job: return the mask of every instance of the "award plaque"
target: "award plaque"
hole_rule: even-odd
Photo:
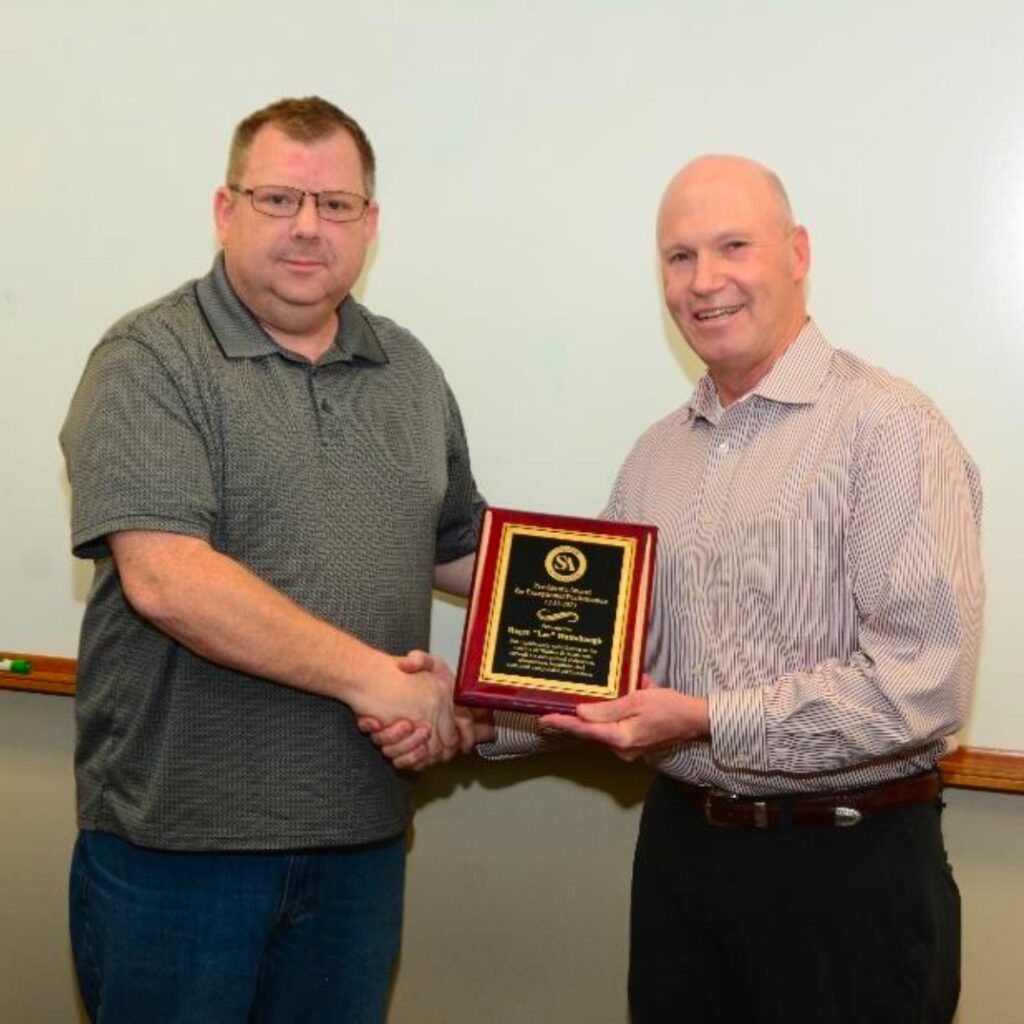
[[[640,680],[654,562],[656,527],[488,508],[484,514],[457,676],[455,700],[457,704],[534,713],[571,712],[578,703],[618,698],[634,690]]]

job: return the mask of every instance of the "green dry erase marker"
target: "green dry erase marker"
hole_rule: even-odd
[[[21,674],[26,674],[31,672],[31,662],[21,659],[0,659],[0,670]]]

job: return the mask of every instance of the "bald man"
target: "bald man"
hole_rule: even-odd
[[[942,846],[939,759],[951,750],[969,704],[978,655],[983,589],[979,547],[981,496],[976,467],[934,405],[912,386],[830,345],[805,310],[811,246],[776,175],[749,159],[708,155],[689,164],[670,182],[659,211],[657,236],[666,304],[687,342],[708,368],[690,400],[641,436],[617,478],[605,517],[658,525],[659,540],[644,688],[621,700],[581,705],[575,715],[544,715],[539,727],[607,744],[626,761],[644,757],[658,772],[645,802],[634,861],[629,992],[634,1024],[949,1024],[959,993],[959,896]],[[485,756],[503,757],[538,750],[544,743],[536,718],[499,715],[496,740],[477,747]],[[427,748],[412,742],[411,724],[398,723],[374,737],[387,755],[409,767],[428,763]]]
[[[634,865],[629,992],[634,1024],[800,1024],[935,1024],[952,1020],[959,992],[959,897],[943,848],[938,760],[950,750],[968,707],[977,661],[983,593],[979,546],[981,495],[976,469],[946,421],[919,390],[830,346],[805,309],[811,245],[774,173],[748,159],[707,155],[691,163],[672,179],[660,207],[657,234],[666,306],[707,372],[687,404],[651,427],[638,441],[618,477],[605,516],[659,526],[659,548],[648,647],[648,686],[626,698],[540,719],[542,726],[610,745],[623,759],[645,758],[659,770],[643,811]],[[525,723],[501,728],[494,752],[513,749]]]

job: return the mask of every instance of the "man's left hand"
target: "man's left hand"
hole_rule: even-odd
[[[546,732],[555,732],[606,744],[623,760],[632,761],[677,743],[706,738],[710,734],[707,700],[656,686],[645,675],[641,689],[617,700],[579,704],[575,714],[547,714],[538,719],[541,729]]]

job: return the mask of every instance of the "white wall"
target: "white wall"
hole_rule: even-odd
[[[631,441],[648,422],[684,400],[699,372],[660,311],[651,222],[662,186],[680,163],[704,150],[748,153],[778,169],[815,244],[810,307],[832,340],[913,379],[940,403],[976,457],[985,479],[989,611],[978,699],[966,739],[976,745],[1024,749],[1024,694],[1017,684],[1015,587],[1024,570],[1016,513],[1024,504],[1019,440],[1024,426],[1024,287],[1024,69],[1019,58],[1024,12],[1017,3],[697,0],[457,0],[283,6],[258,0],[171,4],[8,0],[0,11],[0,86],[6,99],[0,177],[0,482],[0,646],[73,655],[89,572],[67,556],[67,495],[55,436],[88,350],[115,316],[204,271],[213,253],[209,198],[222,173],[228,134],[239,116],[277,96],[321,92],[362,120],[379,150],[382,235],[361,291],[368,304],[413,328],[441,360],[462,403],[480,484],[493,504],[586,514],[596,512]],[[507,1021],[584,1019],[560,1000],[578,994],[592,1021],[619,1021],[626,876],[639,784],[594,753],[564,764],[496,769],[447,768],[428,781],[411,864],[408,938],[394,1020],[458,1020],[516,981],[555,1015],[510,1013]],[[61,889],[71,823],[69,702],[0,693],[0,817],[19,837],[0,846],[0,898],[13,912],[0,957],[0,1022],[6,997],[17,1000],[16,1022],[63,1020],[71,1003]],[[1011,798],[954,794],[950,826],[971,885],[985,886],[975,861],[1020,839],[1021,806]],[[970,1005],[1024,992],[1003,945],[971,959]],[[987,916],[977,933],[1008,935],[1021,908],[980,896],[970,902]],[[465,1015],[424,1012],[441,977],[462,978]],[[439,605],[436,646],[454,658],[461,626],[459,611]],[[583,878],[558,873],[577,848],[589,852]],[[500,933],[485,924],[499,908],[515,917]],[[1011,1019],[977,1008],[965,1022]],[[462,958],[440,970],[449,947]]]

